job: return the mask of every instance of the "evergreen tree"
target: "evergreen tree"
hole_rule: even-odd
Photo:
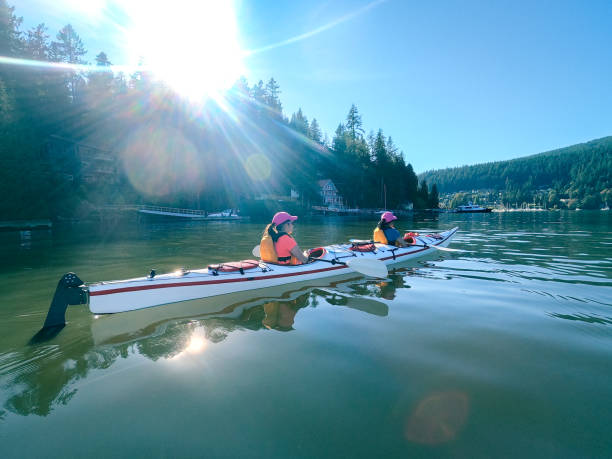
[[[251,95],[253,99],[257,102],[261,104],[265,104],[266,102],[266,91],[264,87],[264,84],[262,80],[258,80],[260,81],[254,86],[253,86]]]
[[[322,134],[316,118],[313,118],[311,123],[310,126],[309,133],[309,137],[314,141],[318,143],[322,143]]]
[[[395,145],[390,135],[387,140],[386,149],[389,155],[389,156],[393,157],[398,155],[398,149]],[[403,157],[402,160],[403,162]]]
[[[83,64],[87,63],[82,58],[87,52],[79,36],[69,23],[60,30],[56,36],[57,40],[51,43],[49,55],[52,61],[59,62],[63,62],[71,64]],[[73,70],[69,70],[67,78],[67,84],[70,90],[71,97],[74,103],[77,97],[78,87],[82,85],[83,79],[80,72]]]
[[[280,91],[280,87],[273,77],[268,82],[265,87],[265,102],[272,110],[278,117],[282,116],[282,105],[279,98]]]
[[[21,38],[21,34],[19,28],[23,20],[23,18],[15,16],[14,12],[15,8],[13,7],[9,7],[6,0],[0,0],[0,55],[14,57],[19,56],[22,47]]]
[[[417,204],[417,208],[427,208],[429,201],[428,187],[427,183],[424,179],[420,184],[419,188]]]
[[[309,133],[309,124],[306,116],[302,112],[300,107],[297,112],[292,114],[290,123],[289,124],[293,129],[307,137]]]
[[[346,128],[351,140],[355,141],[363,136],[364,130],[362,124],[362,119],[355,104],[352,104],[346,119]]]
[[[97,66],[106,67],[110,67],[112,64],[109,60],[106,54],[103,51],[96,55],[96,64]]]
[[[49,37],[47,34],[47,29],[44,23],[42,23],[27,32],[27,36],[24,45],[24,53],[27,58],[42,61],[47,61],[49,58]]]
[[[374,152],[375,150],[375,139],[376,139],[373,129],[372,131],[371,129],[366,138],[366,142],[368,146],[370,153],[370,159],[373,163],[376,160]]]
[[[390,158],[386,146],[386,141],[382,129],[379,129],[375,137],[373,147],[372,155],[375,162],[380,172],[383,176],[388,173],[388,169],[390,165]]]
[[[438,191],[437,186],[436,184],[433,184],[430,191],[429,196],[428,208],[432,209],[436,209],[439,208],[439,195]]]
[[[330,141],[327,133],[325,133],[323,134],[322,145],[323,145],[328,148],[329,148],[330,144]]]
[[[2,79],[0,79],[0,137],[6,140],[7,138],[8,132],[11,126],[14,122],[14,102],[10,96]]]
[[[87,52],[79,36],[70,24],[66,24],[58,33],[56,37],[58,41],[51,42],[51,57],[53,61],[74,64],[84,64],[86,63],[82,58]]]

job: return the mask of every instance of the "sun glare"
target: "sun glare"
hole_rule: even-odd
[[[197,336],[193,336],[190,341],[189,344],[185,350],[185,351],[189,353],[196,354],[201,352],[205,349],[206,345],[206,341],[201,337]]]
[[[206,97],[213,97],[232,86],[244,71],[242,62],[243,52],[239,45],[235,9],[232,1],[205,0],[194,1],[178,0],[171,3],[147,0],[126,1],[125,9],[130,21],[127,31],[127,43],[131,63],[140,63],[157,78],[164,81],[182,95],[196,102]]]

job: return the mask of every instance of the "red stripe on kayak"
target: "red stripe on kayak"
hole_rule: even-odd
[[[424,248],[410,252],[407,252],[402,254],[398,254],[394,256],[385,257],[380,259],[382,261],[388,260],[391,259],[396,259],[402,256],[409,255],[417,253],[421,251],[427,250],[427,248]]]
[[[261,280],[286,277],[297,276],[348,268],[344,265],[340,265],[332,267],[300,272],[253,277],[248,277],[229,279],[224,279],[205,281],[184,282],[167,284],[147,285],[112,289],[96,291],[90,291],[89,296],[96,296],[135,291],[164,288],[192,286],[218,284],[240,282]]]

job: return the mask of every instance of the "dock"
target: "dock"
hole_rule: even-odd
[[[52,224],[51,220],[45,219],[39,220],[22,220],[4,221],[0,221],[0,231],[18,231],[41,230],[47,230],[52,228]]]
[[[138,209],[138,213],[147,215],[192,220],[197,221],[201,220],[206,221],[222,221],[226,220],[233,221],[238,221],[247,219],[249,218],[240,216],[231,210],[210,213],[204,210],[188,209],[145,205],[141,205]]]

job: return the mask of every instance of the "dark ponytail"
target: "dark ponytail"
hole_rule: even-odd
[[[274,243],[275,242],[281,237],[281,236],[286,234],[286,233],[278,231],[277,227],[278,226],[273,223],[269,223],[264,230],[264,237],[266,233],[270,236]]]
[[[383,230],[383,231],[389,228],[390,228],[389,223],[381,219],[377,225],[377,228]]]

